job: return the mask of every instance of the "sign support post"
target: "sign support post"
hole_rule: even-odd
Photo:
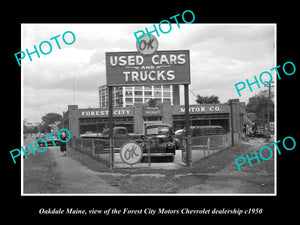
[[[113,88],[112,86],[108,86],[109,108],[109,122],[109,150],[110,148],[109,159],[110,169],[113,169],[114,165],[114,151],[113,134]]]
[[[189,119],[189,89],[188,89],[190,82],[190,54],[189,50],[157,51],[158,46],[158,42],[155,36],[151,34],[151,39],[147,36],[139,39],[140,41],[136,45],[138,52],[106,52],[106,77],[109,94],[109,128],[110,150],[110,154],[109,158],[110,168],[113,169],[114,165],[114,149],[113,126],[113,87],[138,86],[171,85],[184,85],[185,97],[185,124],[187,137],[186,142],[186,163],[188,167],[192,167],[192,161],[191,140]],[[160,111],[162,106],[156,106]],[[151,160],[148,161],[149,167],[151,164]]]
[[[191,147],[191,142],[190,127],[189,120],[190,122],[189,113],[189,97],[188,84],[184,84],[184,88],[185,102],[185,124],[186,134],[188,139],[187,140],[186,150],[187,166],[190,167],[192,166],[192,162]]]

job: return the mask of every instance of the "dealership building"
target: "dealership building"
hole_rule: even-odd
[[[134,103],[134,106],[124,107],[114,107],[113,116],[114,126],[121,126],[126,127],[130,133],[138,133],[142,134],[146,125],[156,123],[165,123],[171,125],[175,130],[183,128],[185,123],[185,109],[184,105],[173,105],[168,102],[156,102],[155,106],[144,103]],[[247,122],[247,118],[245,115],[245,104],[239,102],[239,99],[233,99],[224,104],[205,104],[189,105],[190,125],[195,126],[218,125],[222,126],[228,133],[232,130],[235,136],[239,137],[242,132],[243,124]],[[103,129],[108,128],[108,108],[78,108],[78,105],[68,105],[68,111],[63,114],[63,126],[68,129],[73,137],[79,137],[83,134],[90,133],[97,133],[99,136],[103,131]],[[234,141],[238,141],[237,137]]]

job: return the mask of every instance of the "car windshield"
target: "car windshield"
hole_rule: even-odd
[[[147,128],[146,133],[147,135],[151,135],[164,134],[168,134],[169,132],[169,127],[165,126],[161,126],[159,127],[151,127]]]

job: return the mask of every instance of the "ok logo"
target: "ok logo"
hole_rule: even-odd
[[[142,40],[140,41],[140,45],[139,46],[140,50],[143,50],[147,48],[147,49],[151,49],[149,48],[153,49],[155,47],[153,46],[152,45],[152,44],[154,40],[155,39],[151,39],[147,44],[147,41],[146,40]]]

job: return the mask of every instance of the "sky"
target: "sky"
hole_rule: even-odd
[[[34,51],[34,44],[37,48],[42,41],[49,41],[52,45],[52,52],[47,55],[40,54],[40,58],[35,54],[31,55],[32,61],[26,56],[22,61],[22,105],[23,119],[35,123],[41,122],[41,117],[47,113],[54,112],[61,114],[66,111],[68,105],[76,104],[80,108],[95,108],[99,107],[98,87],[106,84],[105,52],[136,51],[136,40],[133,33],[139,30],[152,29],[154,24],[111,24],[21,24],[21,52],[26,49],[30,52]],[[191,83],[188,87],[191,91],[189,96],[190,104],[196,104],[194,94],[204,96],[214,95],[218,96],[221,103],[225,103],[230,99],[239,98],[241,102],[248,102],[249,98],[264,89],[253,86],[253,93],[247,88],[241,92],[242,96],[238,96],[234,84],[245,80],[254,81],[253,75],[259,76],[262,71],[268,71],[275,66],[276,38],[276,28],[274,24],[201,24],[197,23],[187,24],[181,24],[179,29],[175,23],[168,34],[161,33],[157,38],[159,43],[158,50],[190,50],[190,59]],[[61,38],[66,31],[71,31],[75,34],[76,40],[72,45],[66,45]],[[57,35],[61,50],[57,46],[54,40],[49,40]],[[183,87],[181,87],[181,104],[184,104]],[[70,35],[66,35],[66,41],[69,42],[73,40]],[[43,44],[43,50],[47,51],[47,44]]]

